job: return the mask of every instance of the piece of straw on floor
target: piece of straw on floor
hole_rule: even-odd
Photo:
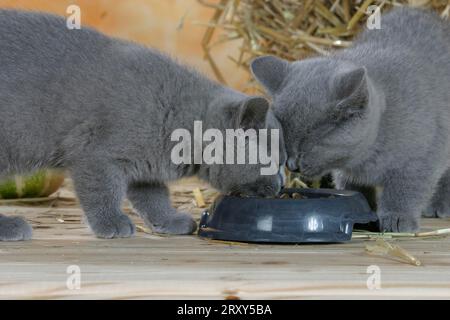
[[[366,252],[375,255],[392,257],[398,259],[402,261],[416,266],[419,266],[423,263],[407,251],[399,246],[388,242],[380,238],[381,239],[377,239],[374,245],[370,244],[366,245]]]
[[[195,202],[197,207],[202,208],[206,207],[206,204],[202,193],[200,189],[199,188],[195,188],[193,191],[194,196],[195,198]]]

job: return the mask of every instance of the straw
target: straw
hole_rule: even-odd
[[[382,0],[277,0],[273,1],[259,0],[219,0],[213,1],[197,0],[200,4],[214,10],[213,15],[207,26],[202,42],[204,57],[209,63],[217,79],[222,83],[226,83],[226,79],[214,58],[214,47],[225,42],[240,40],[239,51],[234,55],[229,57],[231,61],[235,62],[237,67],[248,71],[250,62],[253,58],[263,55],[275,55],[291,61],[306,58],[313,55],[327,55],[330,49],[346,47],[351,45],[353,37],[358,34],[368,17],[367,10],[370,5],[377,5],[383,13],[395,6],[408,5],[418,7],[430,7],[437,11],[443,19],[448,19],[450,12],[450,0],[398,0],[394,1]],[[255,82],[250,82],[244,89],[255,91]]]

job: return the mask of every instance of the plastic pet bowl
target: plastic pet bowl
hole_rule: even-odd
[[[295,193],[302,195],[302,199],[261,198],[229,196],[222,196],[217,199],[208,211],[204,211],[200,224],[198,235],[203,238],[232,241],[267,243],[324,243],[343,242],[351,240],[352,232],[354,224],[367,225],[376,221],[377,217],[371,210],[365,198],[361,193],[353,191],[345,191],[326,189],[285,189],[281,192],[291,196]]]

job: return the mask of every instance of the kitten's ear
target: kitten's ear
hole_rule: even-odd
[[[252,72],[254,76],[264,87],[271,95],[275,94],[281,87],[281,85],[285,78],[288,72],[289,68],[289,62],[281,59],[274,56],[264,56],[256,58],[252,61],[250,67]]]
[[[342,72],[336,76],[334,85],[338,98],[340,101],[337,106],[339,112],[343,113],[347,116],[351,116],[363,113],[368,105],[369,99],[369,93],[367,83],[367,70],[363,67],[360,67]]]
[[[261,97],[251,97],[243,102],[240,106],[238,112],[236,119],[236,128],[242,128],[245,130],[250,128],[255,129],[261,129],[266,127],[267,121],[267,114],[269,110],[269,102],[265,98]]]

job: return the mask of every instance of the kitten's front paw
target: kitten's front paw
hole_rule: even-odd
[[[152,230],[157,233],[169,234],[178,235],[187,235],[191,234],[195,232],[197,228],[197,224],[196,223],[190,214],[182,213],[178,213],[167,216],[167,220],[160,224],[155,224],[152,226]]]
[[[0,241],[15,241],[30,240],[32,237],[32,228],[23,218],[19,217],[8,217],[0,214]]]
[[[379,213],[380,230],[383,232],[415,232],[419,231],[420,223],[419,219],[407,215],[395,213]]]
[[[450,201],[447,202],[449,203],[434,203],[430,205],[423,211],[422,215],[423,217],[432,218],[449,218],[450,216]]]
[[[127,238],[133,236],[135,232],[135,227],[133,223],[129,217],[124,214],[113,216],[103,220],[98,220],[94,222],[88,223],[95,234],[98,238],[112,239],[110,238]]]

